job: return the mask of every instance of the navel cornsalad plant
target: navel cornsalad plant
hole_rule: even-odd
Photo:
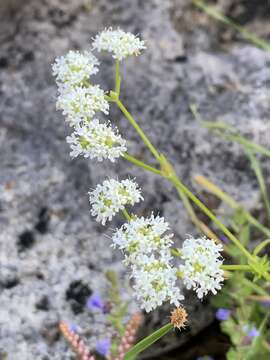
[[[175,248],[169,224],[164,218],[150,211],[148,217],[140,217],[130,210],[130,207],[143,200],[141,189],[133,179],[108,179],[89,192],[91,213],[103,226],[118,213],[122,213],[125,222],[121,227],[115,230],[112,236],[112,248],[121,250],[124,257],[123,263],[128,267],[134,282],[135,295],[142,309],[149,312],[168,301],[175,307],[171,315],[171,322],[137,344],[125,355],[124,359],[134,359],[138,354],[175,327],[181,328],[185,325],[187,314],[181,304],[185,298],[180,289],[184,286],[195,291],[200,300],[210,292],[216,294],[221,288],[225,278],[231,275],[233,271],[246,275],[244,279],[252,275],[254,283],[261,289],[270,281],[270,266],[268,258],[259,254],[269,242],[263,242],[252,252],[220,221],[210,209],[206,206],[187,188],[176,174],[173,166],[164,155],[159,152],[123,103],[121,99],[121,80],[120,65],[128,56],[138,55],[146,48],[145,43],[133,34],[119,30],[105,29],[93,39],[91,51],[109,51],[115,60],[115,89],[106,92],[98,85],[94,84],[92,78],[99,70],[99,60],[89,51],[71,51],[66,55],[57,59],[53,65],[53,71],[58,87],[57,108],[62,110],[73,132],[66,138],[71,148],[71,157],[81,156],[95,160],[116,162],[120,158],[167,180],[175,187],[193,222],[203,235],[199,238],[189,237],[183,242],[182,248]],[[109,114],[110,106],[117,106],[153,155],[156,166],[149,165],[128,153],[128,143],[110,122],[102,122],[97,118],[98,113]],[[217,236],[209,227],[197,218],[192,203],[205,213],[208,217],[231,242],[237,250],[236,264],[224,265],[221,253],[228,248],[221,245]]]

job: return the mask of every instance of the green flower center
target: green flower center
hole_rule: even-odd
[[[90,142],[86,137],[82,136],[79,138],[79,142],[82,148],[82,149],[86,150],[87,149],[91,146],[90,143]]]

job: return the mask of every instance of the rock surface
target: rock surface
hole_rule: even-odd
[[[71,160],[65,138],[69,131],[61,115],[55,111],[56,90],[50,66],[55,57],[65,53],[70,49],[88,49],[93,36],[105,27],[116,26],[141,35],[147,42],[148,50],[141,56],[127,61],[123,68],[123,99],[132,113],[138,117],[143,128],[157,146],[175,165],[177,172],[187,184],[191,185],[192,175],[202,174],[210,178],[238,200],[253,208],[259,204],[259,193],[255,179],[243,152],[239,146],[230,144],[212,135],[195,121],[189,109],[189,104],[196,103],[203,117],[209,120],[222,120],[239,128],[241,132],[262,145],[268,146],[270,133],[269,110],[270,55],[251,46],[238,44],[225,49],[218,46],[212,33],[200,24],[188,27],[187,19],[198,19],[198,12],[191,8],[188,1],[137,0],[95,1],[34,0],[25,2],[19,0],[1,1],[0,48],[0,230],[0,360],[7,354],[9,360],[52,359],[72,359],[65,343],[59,336],[56,326],[61,318],[78,326],[92,348],[97,336],[104,331],[104,319],[86,310],[84,297],[77,286],[83,287],[83,294],[98,291],[105,295],[106,284],[104,271],[113,268],[127,283],[127,275],[121,263],[121,254],[110,249],[109,229],[97,225],[89,213],[87,191],[108,176],[120,177],[135,176],[143,188],[145,200],[138,208],[138,213],[143,214],[152,210],[158,211],[168,219],[179,244],[186,235],[196,233],[181,203],[176,200],[176,194],[164,180],[129,166],[122,160],[113,165],[108,163],[95,163],[82,159]],[[190,296],[186,301],[190,314],[190,332],[176,338],[168,345],[176,346],[208,324],[212,318],[212,312]],[[129,140],[130,152],[151,162],[150,156],[118,111],[112,107],[110,116]],[[104,62],[97,80],[108,90],[113,84],[113,67],[109,57],[101,56]],[[148,331],[167,321],[168,311],[161,310],[147,318]],[[269,162],[263,162],[265,174],[269,176]],[[121,224],[120,216],[114,220],[112,227]],[[74,295],[74,282],[77,287]]]

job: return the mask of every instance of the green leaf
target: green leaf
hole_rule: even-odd
[[[169,323],[142,340],[129,350],[124,357],[123,360],[130,360],[149,347],[158,340],[171,330],[173,329],[173,325]]]
[[[207,14],[213,18],[223,23],[240,33],[243,37],[244,38],[259,48],[260,48],[266,51],[270,51],[270,44],[266,41],[260,38],[252,33],[248,31],[243,27],[236,23],[219,11],[214,7],[208,5],[202,1],[198,0],[193,0],[193,4],[200,8],[202,10]]]
[[[253,152],[246,148],[245,149],[247,154],[249,158],[252,168],[253,169],[256,176],[265,205],[268,217],[268,220],[270,220],[270,203],[267,191],[266,186],[263,175],[260,162],[259,161],[253,153]]]

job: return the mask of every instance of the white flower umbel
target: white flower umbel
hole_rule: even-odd
[[[52,66],[53,75],[56,77],[56,81],[60,87],[63,85],[68,87],[72,86],[81,85],[88,81],[90,76],[98,72],[98,68],[99,62],[95,56],[89,51],[84,51],[82,54],[78,51],[69,51],[66,55],[56,58],[55,62]]]
[[[56,105],[57,109],[61,109],[66,117],[67,122],[72,126],[80,124],[82,122],[89,122],[93,117],[97,111],[100,111],[107,115],[109,112],[109,103],[105,98],[105,94],[103,90],[97,85],[87,87],[61,88],[58,99]]]
[[[106,159],[108,159],[113,162],[119,157],[125,153],[127,149],[126,146],[126,141],[118,134],[117,129],[114,131],[109,124],[103,124],[98,121],[98,119],[93,119],[90,123],[84,126],[79,126],[75,127],[75,131],[71,135],[67,137],[67,141],[70,145],[72,150],[70,154],[72,158],[82,155],[86,158],[94,159],[95,158],[99,161]]]
[[[98,51],[103,51],[101,50],[107,51],[113,54],[112,57],[120,61],[129,56],[134,55],[139,55],[142,50],[146,48],[144,41],[139,39],[138,37],[133,34],[129,32],[125,32],[120,29],[114,30],[110,28],[101,32],[94,38],[93,43],[93,49],[96,49]]]
[[[184,241],[182,249],[180,251],[181,258],[184,260],[184,264],[180,266],[178,274],[179,274],[187,288],[189,289],[193,288],[196,292],[199,299],[203,298],[210,290],[214,295],[221,289],[221,285],[224,279],[223,275],[223,271],[221,268],[223,261],[221,254],[223,249],[221,244],[217,244],[213,241],[204,237],[199,239],[190,238]]]
[[[142,254],[148,254],[168,249],[173,242],[172,238],[174,234],[165,234],[169,229],[169,225],[163,217],[155,216],[152,213],[149,218],[137,217],[132,218],[129,222],[122,225],[121,228],[117,229],[113,236],[113,241],[114,247],[118,247],[123,250],[126,256],[126,263],[138,263],[138,257]]]
[[[177,280],[176,269],[171,266],[169,262],[159,259],[155,259],[154,255],[148,256],[145,255],[141,257],[140,266],[133,266],[131,277],[135,280],[134,288],[136,297],[141,304],[141,307],[147,312],[149,312],[167,301],[176,306],[180,306],[180,303],[184,298],[176,284]]]
[[[96,188],[89,192],[89,199],[92,206],[91,213],[93,216],[97,216],[96,220],[104,225],[107,220],[111,220],[113,216],[121,210],[125,210],[124,209],[126,205],[133,205],[143,199],[141,194],[141,190],[138,188],[138,184],[134,181],[127,179],[120,181],[112,179],[108,180],[105,180],[102,184],[98,184]]]

